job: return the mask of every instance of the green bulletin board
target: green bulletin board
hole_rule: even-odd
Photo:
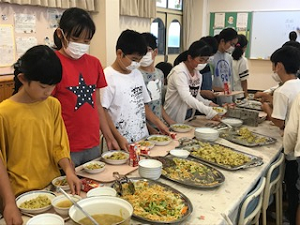
[[[226,28],[231,27],[236,30],[239,34],[243,34],[247,37],[248,41],[248,44],[247,49],[245,55],[248,59],[249,57],[250,49],[251,45],[250,40],[251,36],[252,16],[252,12],[213,12],[215,13],[210,13],[210,27],[209,34],[212,36],[216,35],[220,33],[222,29]]]

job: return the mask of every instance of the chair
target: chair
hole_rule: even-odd
[[[267,224],[266,216],[266,212],[268,207],[270,204],[272,197],[273,194],[275,194],[276,208],[276,224],[278,225],[282,224],[283,217],[282,206],[282,184],[284,172],[284,154],[280,153],[276,160],[271,164],[267,172],[266,177],[266,183],[264,192],[264,196],[262,208],[262,224],[265,225]]]
[[[254,189],[248,193],[243,202],[242,202],[240,206],[240,210],[238,220],[238,225],[254,224],[258,224],[263,200],[263,194],[265,186],[266,181],[266,177],[261,177],[258,183]]]

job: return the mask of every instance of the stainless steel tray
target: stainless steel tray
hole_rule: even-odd
[[[183,224],[183,221],[187,219],[193,211],[193,207],[191,201],[183,194],[177,190],[171,187],[170,186],[157,181],[151,180],[150,179],[135,177],[137,178],[129,178],[130,181],[134,184],[139,181],[143,181],[148,183],[150,186],[154,185],[158,185],[162,187],[166,190],[170,191],[176,195],[177,197],[181,199],[185,207],[187,207],[186,211],[185,212],[182,216],[182,217],[172,221],[167,222],[165,221],[158,221],[152,220],[139,216],[135,214],[135,210],[133,213],[133,217],[138,220],[144,223],[151,224]]]
[[[246,101],[242,101],[241,103],[237,103],[236,105],[241,108],[243,108],[255,110],[262,111],[261,104],[261,102],[254,100],[250,100]]]
[[[174,165],[169,165],[171,164],[165,165],[163,163],[163,168],[162,175],[163,177],[173,181],[189,187],[197,188],[210,189],[218,187],[224,183],[225,179],[224,175],[220,171],[213,167],[208,164],[199,161],[189,157],[189,158],[185,159],[168,156],[169,159],[175,161]]]
[[[233,171],[236,170],[249,168],[259,166],[263,164],[263,161],[261,157],[254,156],[254,155],[243,152],[224,145],[206,142],[198,142],[199,144],[198,145],[195,141],[193,144],[184,146],[181,145],[180,148],[181,148],[191,151],[191,152],[190,156],[197,159],[210,164],[224,169]],[[249,161],[237,166],[232,165],[228,165],[222,164],[212,160],[211,161],[203,158],[203,157],[198,156],[195,154],[196,150],[200,148],[201,146],[201,144],[200,143],[205,143],[209,144],[214,147],[216,146],[220,146],[225,148],[229,151],[233,151],[233,152],[241,154],[244,156],[249,157]]]

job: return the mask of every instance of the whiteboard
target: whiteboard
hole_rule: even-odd
[[[292,31],[296,31],[300,26],[300,11],[272,11],[266,12],[260,11],[262,12],[253,12],[252,28],[251,41],[250,54],[250,58],[259,59],[268,59],[276,49],[280,48],[285,42],[289,40],[289,33]],[[298,34],[298,40],[300,39]]]

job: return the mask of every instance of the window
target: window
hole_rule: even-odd
[[[164,55],[165,53],[165,38],[166,36],[165,31],[165,27],[163,21],[159,18],[157,18],[152,22],[151,27],[151,32],[153,35],[157,37],[158,50],[158,54],[160,55]]]
[[[168,53],[171,54],[178,54],[180,51],[180,38],[181,28],[180,24],[177,20],[173,20],[170,25],[169,27],[168,44]]]
[[[166,8],[174,10],[182,10],[182,0],[156,0],[156,5],[157,7]]]

